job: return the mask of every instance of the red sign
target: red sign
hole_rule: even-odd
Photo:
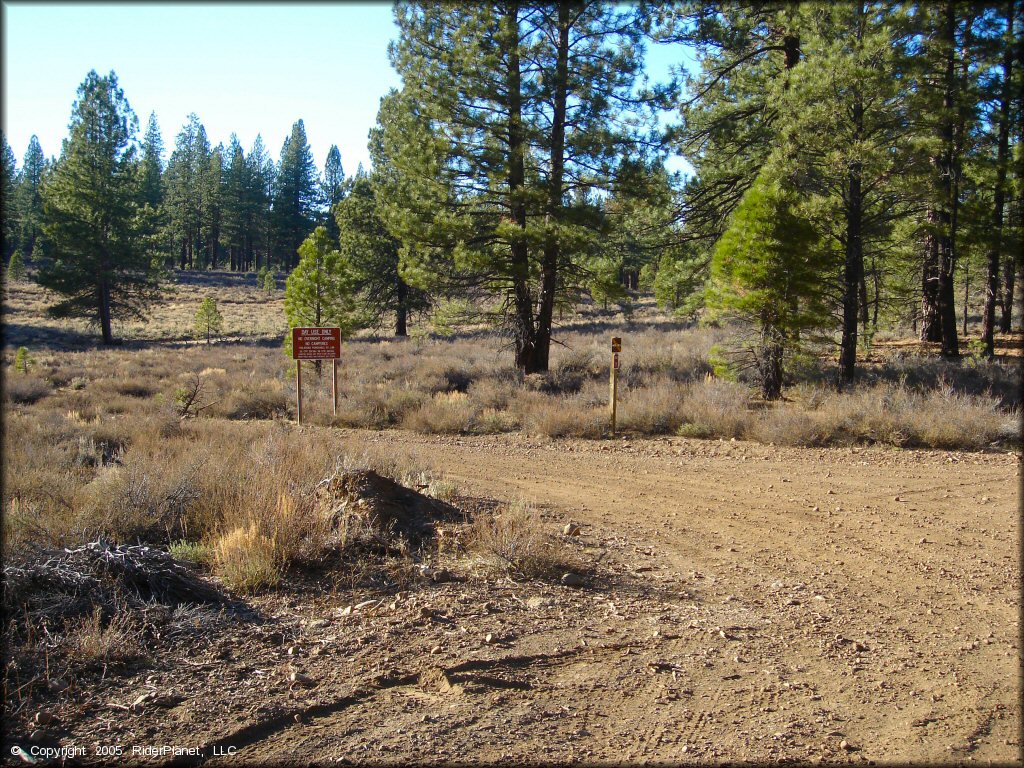
[[[300,360],[327,360],[340,358],[341,340],[340,328],[304,327],[294,327],[292,331],[292,345],[293,359]]]
[[[618,370],[620,369],[619,353],[613,353],[613,369]]]

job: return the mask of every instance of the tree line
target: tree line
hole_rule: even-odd
[[[995,332],[1011,330],[1022,268],[1023,2],[688,2],[619,6],[598,2],[533,3],[507,0],[462,6],[400,1],[394,8],[398,34],[388,51],[402,85],[383,96],[369,143],[374,170],[346,180],[334,147],[319,179],[299,120],[274,164],[258,139],[247,155],[236,141],[212,149],[197,117],[184,126],[165,169],[154,117],[137,150],[129,139],[122,149],[135,181],[131,217],[139,234],[134,247],[162,265],[248,270],[270,265],[298,271],[316,296],[334,295],[353,325],[392,323],[402,335],[408,315],[444,298],[466,299],[509,337],[517,367],[525,373],[547,371],[557,314],[583,300],[625,304],[632,290],[652,290],[661,305],[684,314],[738,321],[747,334],[723,352],[723,369],[752,371],[766,397],[778,397],[791,353],[810,342],[836,344],[840,384],[855,380],[858,357],[880,327],[904,323],[951,358],[959,356],[972,304],[981,314],[981,352],[992,355]],[[5,243],[34,256],[41,239],[45,264],[58,264],[71,253],[57,248],[59,198],[72,192],[74,173],[58,184],[62,162],[71,167],[76,121],[86,120],[77,104],[70,137],[52,170],[32,143],[19,173],[4,143]],[[697,66],[666,83],[649,84],[642,70],[647,47],[685,44],[695,55]],[[664,170],[671,153],[687,158],[695,172],[685,179]]]
[[[183,269],[226,269],[236,271],[294,268],[299,245],[316,225],[331,224],[331,209],[340,199],[345,178],[338,146],[330,146],[322,175],[317,170],[301,119],[294,123],[275,164],[259,134],[247,153],[234,133],[227,144],[212,146],[204,126],[193,112],[177,135],[168,162],[164,162],[165,148],[155,113],[150,115],[145,133],[139,139],[137,119],[119,88],[115,72],[104,79],[92,72],[82,86],[91,92],[108,80],[117,95],[107,107],[124,111],[127,117],[124,152],[130,150],[138,205],[151,209],[157,250],[168,264]],[[52,257],[55,251],[44,231],[44,187],[67,152],[64,148],[60,159],[46,158],[37,137],[32,135],[20,169],[5,135],[2,139],[4,199],[4,262],[17,250],[24,260],[39,261]],[[81,117],[76,103],[71,132]]]

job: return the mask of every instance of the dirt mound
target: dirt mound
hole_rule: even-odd
[[[111,608],[117,603],[138,607],[154,600],[169,606],[184,604],[220,604],[226,601],[222,593],[167,553],[148,546],[115,545],[99,540],[74,549],[54,550],[37,550],[19,564],[4,566],[2,606],[9,617],[24,610],[45,620],[61,622],[92,610],[96,606]]]
[[[355,522],[378,536],[400,536],[415,544],[433,536],[438,523],[461,518],[463,514],[451,505],[429,497],[369,470],[341,471],[324,480],[318,489],[321,505],[330,511],[336,524]]]

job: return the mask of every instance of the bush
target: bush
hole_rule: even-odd
[[[27,376],[9,377],[5,383],[4,389],[6,398],[13,403],[29,405],[34,404],[51,393],[52,389],[48,382],[40,377],[33,375],[25,375]]]
[[[466,434],[472,432],[475,424],[476,409],[464,393],[436,393],[431,400],[406,415],[402,422],[402,426],[408,429],[423,433],[456,434]]]
[[[113,663],[125,663],[146,658],[141,631],[133,627],[127,613],[118,612],[104,627],[103,620],[103,609],[97,605],[90,615],[81,619],[69,632],[66,639],[68,655],[70,659],[85,667],[98,667]]]
[[[214,570],[229,589],[245,593],[251,593],[277,585],[281,577],[281,568],[276,554],[273,540],[260,533],[255,525],[233,529],[219,539],[214,546]]]
[[[527,502],[517,501],[495,514],[479,514],[472,521],[464,538],[466,548],[486,568],[520,578],[557,579],[567,569],[573,566],[554,537],[543,530],[543,526],[534,508]]]

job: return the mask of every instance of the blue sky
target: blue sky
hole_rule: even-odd
[[[396,34],[389,3],[331,3],[131,4],[3,2],[3,129],[20,165],[30,137],[35,132],[47,157],[59,155],[78,85],[91,68],[104,75],[113,68],[144,132],[149,113],[155,110],[169,159],[175,137],[192,111],[199,116],[213,145],[227,142],[234,131],[247,152],[259,132],[269,153],[276,160],[294,121],[302,118],[316,163],[321,170],[330,144],[338,144],[346,173],[353,173],[358,163],[370,166],[365,139],[375,120],[380,97],[400,81],[387,60],[387,42]],[[681,54],[658,46],[649,57],[651,75],[662,75]]]

